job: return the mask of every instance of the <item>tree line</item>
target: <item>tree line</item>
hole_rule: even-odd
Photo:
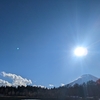
[[[55,99],[64,98],[93,98],[91,97],[96,98],[100,98],[100,85],[98,80],[98,82],[90,81],[86,82],[88,83],[84,83],[80,85],[78,84],[76,84],[72,86],[69,85],[71,84],[65,85],[67,86],[59,87],[55,88],[55,87],[50,89],[46,88],[37,87],[31,86],[21,86],[15,87],[11,86],[11,87],[8,86],[4,87],[6,86],[1,86],[0,89],[0,94],[1,98],[3,96],[23,96],[27,97],[40,98],[57,98]]]

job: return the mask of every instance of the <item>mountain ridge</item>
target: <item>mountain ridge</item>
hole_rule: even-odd
[[[80,84],[87,83],[89,81],[95,81],[96,82],[99,78],[90,74],[84,74],[82,75],[73,81],[68,84],[71,86],[72,86],[76,84],[82,85]]]

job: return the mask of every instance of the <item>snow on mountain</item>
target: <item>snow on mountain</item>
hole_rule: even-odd
[[[81,85],[79,84],[87,83],[87,82],[92,80],[93,81],[98,81],[96,80],[100,79],[94,76],[89,74],[84,74],[86,75],[82,75],[82,76],[77,78],[77,79],[70,83],[68,84],[72,86],[74,85],[77,84]]]

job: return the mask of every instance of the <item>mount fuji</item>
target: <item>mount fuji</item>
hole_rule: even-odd
[[[87,83],[88,81],[92,81],[96,82],[99,78],[96,77],[92,75],[88,74],[86,74],[82,75],[82,76],[77,78],[77,79],[70,83],[68,84],[71,86],[76,85],[74,84],[79,84],[80,85],[84,83]]]

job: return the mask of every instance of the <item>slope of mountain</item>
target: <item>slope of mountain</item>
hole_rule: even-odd
[[[86,75],[83,75],[72,82],[68,84],[71,86],[73,86],[75,84],[79,84],[79,85],[84,83],[88,83],[86,82],[93,80],[91,81],[96,81],[100,78],[98,78],[94,76],[89,74],[84,74]]]

